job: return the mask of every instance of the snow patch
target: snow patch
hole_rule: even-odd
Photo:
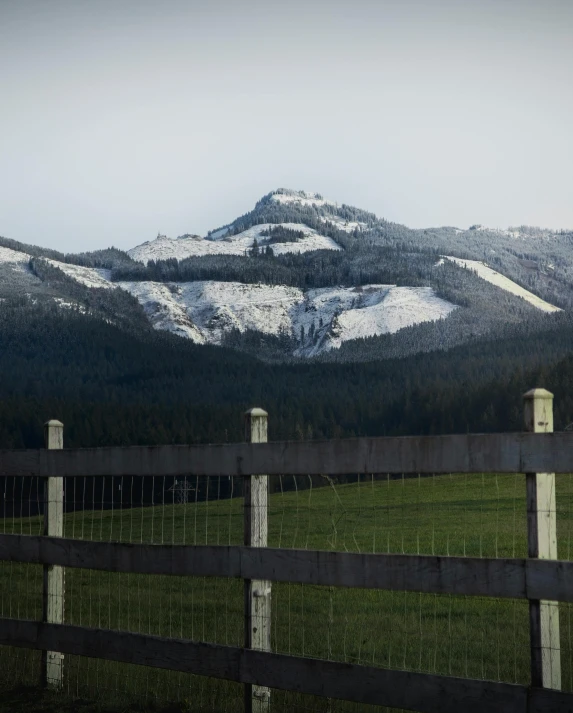
[[[394,285],[370,285],[356,288],[328,288],[308,291],[306,298],[303,315],[299,312],[295,323],[305,325],[305,336],[298,350],[299,354],[309,356],[340,347],[346,341],[386,334],[393,334],[406,327],[447,317],[457,307],[438,297],[430,287],[398,287]]]
[[[283,204],[297,204],[305,206],[315,206],[319,207],[324,205],[335,206],[335,202],[322,198],[320,194],[303,191],[292,191],[284,189],[273,193],[271,196],[271,200]]]
[[[29,267],[28,267],[31,256],[25,253],[24,253],[0,246],[0,264],[5,265],[16,272],[29,272]]]
[[[255,239],[259,244],[265,241],[265,237],[261,236],[262,232],[278,225],[291,230],[304,233],[304,237],[296,242],[273,243],[271,247],[275,255],[290,253],[299,253],[322,249],[341,250],[340,246],[331,238],[321,235],[311,228],[303,224],[292,223],[272,224],[259,224],[236,235],[224,237],[225,232],[218,231],[207,238],[196,236],[174,239],[161,236],[152,241],[143,244],[127,251],[131,258],[146,264],[151,260],[162,260],[174,258],[179,261],[192,256],[219,255],[245,255],[252,249]]]
[[[355,288],[323,288],[305,292],[295,287],[230,282],[202,281],[203,282],[161,284],[150,282],[123,282],[118,284],[138,299],[155,328],[170,331],[187,337],[198,343],[221,344],[229,332],[252,330],[268,335],[288,334],[296,341],[295,355],[311,356],[330,349],[339,348],[345,341],[387,333],[393,333],[405,327],[446,317],[456,307],[437,297],[431,288],[398,287],[391,285],[373,285]]]
[[[469,227],[467,232],[486,232],[513,238],[520,239],[528,238],[527,234],[526,234],[518,229],[513,228],[503,229],[497,228],[493,228],[480,224]]]
[[[78,311],[83,314],[85,314],[87,310],[84,306],[79,304],[76,302],[72,302],[63,298],[57,297],[53,297],[54,301],[60,308],[65,309],[74,309]]]
[[[235,329],[242,332],[248,329],[271,335],[279,335],[282,330],[291,331],[290,308],[304,298],[300,289],[283,286],[271,286],[231,282],[199,281],[188,283],[173,283],[166,285],[150,282],[122,282],[118,284],[137,298],[150,318],[154,327],[180,333],[198,343],[221,344],[225,335]]]
[[[142,306],[150,322],[155,329],[167,331],[191,339],[194,343],[202,344],[206,341],[202,333],[197,327],[188,313],[184,301],[180,299],[182,291],[181,286],[154,282],[121,282],[116,284],[137,298]]]
[[[50,259],[46,259],[49,264],[59,269],[77,282],[90,288],[116,289],[116,284],[111,282],[111,270],[90,268],[60,262]]]
[[[58,268],[68,276],[81,284],[91,288],[96,288],[115,289],[115,284],[111,282],[111,270],[88,268],[74,265],[47,258],[41,258],[54,267]],[[0,247],[0,264],[8,265],[17,271],[25,272],[29,272],[29,265],[30,255],[2,247]]]
[[[146,242],[127,251],[132,259],[147,264],[150,260],[154,261],[172,259],[182,260],[188,257],[222,253],[208,240],[199,236],[191,236],[183,238],[170,238],[166,236],[158,236],[156,239]]]
[[[453,262],[465,268],[473,271],[480,277],[490,283],[510,293],[522,298],[530,304],[540,310],[549,313],[562,311],[561,309],[549,303],[520,286],[513,281],[479,261],[462,259],[450,256],[443,256],[448,260]]]
[[[358,230],[363,230],[367,228],[367,224],[359,221],[348,221],[338,216],[332,216],[320,216],[319,219],[324,223],[329,223],[338,229],[349,233]]]

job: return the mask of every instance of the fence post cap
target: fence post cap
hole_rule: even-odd
[[[543,388],[534,388],[525,393],[523,397],[525,399],[554,399],[554,394]]]
[[[63,428],[64,424],[58,420],[50,420],[45,423],[45,427],[59,427]]]
[[[245,416],[258,417],[264,417],[268,416],[268,413],[264,410],[260,408],[256,407],[255,407],[251,409],[250,409],[245,412]]]

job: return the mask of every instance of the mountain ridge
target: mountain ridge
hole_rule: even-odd
[[[279,188],[258,200],[253,210],[202,237],[187,233],[173,239],[162,235],[124,252],[113,248],[73,256],[0,238],[0,274],[4,280],[4,293],[26,295],[45,295],[70,308],[125,322],[125,315],[113,315],[113,307],[101,307],[124,299],[117,291],[134,297],[149,326],[178,334],[198,342],[225,345],[253,352],[251,332],[260,335],[259,357],[286,360],[294,358],[355,358],[362,348],[372,357],[372,340],[378,340],[380,358],[449,348],[475,338],[495,335],[522,323],[540,324],[538,311],[564,311],[559,320],[566,322],[573,304],[573,234],[523,227],[516,231],[491,230],[477,224],[464,231],[457,228],[412,229],[376,217],[373,213],[323,198],[321,194]],[[91,292],[108,291],[96,307]],[[259,285],[265,285],[267,297],[262,301]],[[54,269],[66,276],[55,280]],[[75,285],[82,285],[81,297]]]

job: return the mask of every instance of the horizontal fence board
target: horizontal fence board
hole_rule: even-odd
[[[556,690],[536,688],[531,688],[528,692],[528,711],[543,711],[543,713],[573,713],[573,695],[569,692],[561,692]]]
[[[367,554],[323,551],[225,546],[161,545],[96,542],[61,538],[21,535],[0,535],[0,560],[54,565],[128,573],[186,576],[214,576],[320,585],[460,595],[525,599],[547,599],[566,602],[573,602],[573,562],[526,559],[471,558],[392,554]]]
[[[362,438],[305,442],[293,441],[255,444],[249,443],[195,446],[123,447],[53,451],[0,451],[0,475],[15,476],[152,476],[279,474],[414,473],[531,472],[573,472],[573,432],[543,434],[525,433],[487,434],[386,438]]]
[[[41,475],[44,467],[41,462],[42,450],[14,450],[8,451],[4,450],[0,450],[0,476],[36,476]]]
[[[528,559],[526,569],[526,589],[529,599],[568,602],[573,602],[573,562],[567,561],[557,561],[534,559]]]
[[[0,535],[0,560],[42,564],[54,564],[66,567],[91,569],[125,573],[189,576],[241,577],[241,552],[245,547],[139,544],[99,542],[62,538],[22,535]]]
[[[573,695],[555,691],[528,689],[524,686],[384,669],[359,665],[303,658],[252,650],[130,633],[91,629],[75,626],[46,624],[0,618],[0,644],[37,649],[57,650],[63,653],[167,669],[331,698],[418,711],[422,713],[526,713],[549,713],[555,711],[570,711],[573,704]]]

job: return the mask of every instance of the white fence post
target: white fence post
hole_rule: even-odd
[[[559,602],[530,599],[531,686],[561,690],[561,662],[559,616]],[[533,558],[557,560],[556,508],[555,473],[526,473],[528,548],[528,557]],[[535,433],[553,433],[553,394],[546,390],[537,388],[529,391],[524,396],[524,413],[526,430]]]
[[[43,619],[44,623],[63,624],[64,620],[64,567],[56,565],[44,565],[43,586]],[[43,531],[45,536],[58,537],[63,537],[63,504],[64,494],[63,477],[47,477],[44,484],[44,526]],[[42,676],[44,686],[52,688],[61,688],[63,680],[63,654],[52,651],[42,651]],[[52,419],[44,426],[45,447],[50,450],[63,448],[63,423]]]
[[[245,580],[244,591],[245,601],[244,605],[245,617],[245,647],[265,651],[271,651],[271,582],[262,580]],[[247,475],[244,479],[244,545],[254,547],[268,547],[268,521],[267,517],[268,497],[268,475]],[[259,408],[253,408],[245,413],[245,441],[252,443],[262,443],[267,442],[268,413]],[[270,709],[270,691],[267,687],[245,683],[245,713],[268,713]]]

